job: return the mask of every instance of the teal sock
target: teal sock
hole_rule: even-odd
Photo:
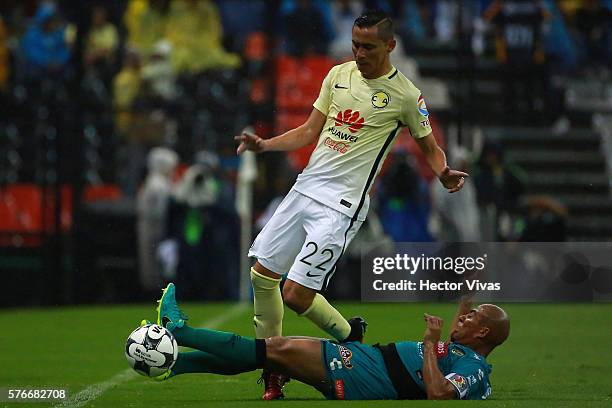
[[[220,358],[226,364],[230,364],[232,367],[246,371],[252,370],[263,367],[266,359],[266,351],[265,340],[245,337],[232,333],[200,328],[196,329],[185,325],[183,327],[174,329],[173,333],[179,345],[193,348]]]
[[[216,355],[202,351],[192,351],[190,352],[179,352],[177,361],[172,369],[172,375],[176,375],[192,373],[211,373],[225,375],[232,375],[253,370],[241,363],[237,365],[235,361],[229,362],[225,359]]]

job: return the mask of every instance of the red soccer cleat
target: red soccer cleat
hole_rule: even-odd
[[[267,371],[264,371],[260,380],[259,383],[263,380],[265,389],[262,398],[264,400],[276,400],[284,398],[283,388],[286,383],[289,382],[289,378],[283,375]]]

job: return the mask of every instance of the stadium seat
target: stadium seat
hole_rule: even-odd
[[[7,186],[6,193],[10,209],[16,217],[17,223],[16,222],[17,232],[40,232],[42,229],[42,213],[41,209],[42,201],[42,195],[40,187],[33,184],[21,183],[23,184],[15,184]]]
[[[86,186],[83,193],[83,197],[85,202],[103,201],[117,201],[121,199],[123,194],[118,186],[111,184],[102,184],[98,185],[92,185]]]
[[[268,53],[268,47],[266,35],[262,32],[257,31],[249,34],[245,42],[245,48],[244,55],[247,60],[252,61],[257,61],[264,60]]]
[[[297,113],[290,111],[281,110],[276,116],[276,124],[275,133],[280,134],[299,126],[303,124],[307,119],[310,113],[306,112],[301,112]]]
[[[276,64],[277,70],[277,81],[276,86],[277,90],[276,103],[277,107],[283,109],[310,110],[313,102],[318,96],[322,82],[329,70],[334,65],[334,61],[326,56],[310,56],[300,59],[285,55],[282,55],[277,58]]]
[[[6,189],[2,188],[4,189],[0,189],[0,231],[5,232],[18,230],[19,226],[16,211],[16,205],[14,202],[14,198],[7,193]]]
[[[70,230],[72,226],[73,212],[72,198],[73,196],[72,187],[68,185],[62,185],[60,191],[61,197],[60,226],[61,232],[66,232]],[[46,190],[45,199],[45,217],[46,231],[49,233],[53,233],[55,224],[54,220],[55,214],[55,208],[54,191],[50,188]]]

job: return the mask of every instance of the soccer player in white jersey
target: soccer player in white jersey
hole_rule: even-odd
[[[282,335],[283,302],[301,316],[306,317],[338,341],[362,340],[366,325],[359,317],[348,321],[319,293],[327,286],[339,259],[365,219],[369,205],[368,193],[400,128],[406,126],[424,153],[429,165],[450,193],[461,189],[468,174],[449,169],[444,152],[438,146],[432,133],[425,101],[417,88],[390,63],[389,56],[395,47],[392,21],[384,12],[369,10],[356,19],[352,31],[352,48],[355,60],[333,67],[325,78],[311,114],[304,124],[281,135],[268,139],[245,133],[235,138],[239,143],[237,154],[249,150],[260,153],[270,151],[290,151],[318,141],[307,166],[265,227],[256,238],[249,252],[257,261],[251,270],[251,278],[254,291],[254,325],[257,339]],[[273,373],[263,372],[266,388],[263,399],[283,398],[282,388],[286,379]],[[286,273],[286,279],[281,296],[280,281]]]

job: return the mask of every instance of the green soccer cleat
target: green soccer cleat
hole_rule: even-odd
[[[147,320],[148,319],[143,319],[140,324],[140,327],[147,326],[145,325],[151,324],[151,321]]]
[[[175,293],[175,286],[173,283],[169,283],[167,287],[163,291],[162,298],[158,301],[157,312],[158,310],[157,324],[162,326],[171,331],[184,326],[186,320],[189,318],[181,311],[176,302]]]
[[[172,372],[170,369],[165,372],[159,375],[160,376],[152,377],[152,378],[154,381],[161,382],[166,380],[173,376]]]

